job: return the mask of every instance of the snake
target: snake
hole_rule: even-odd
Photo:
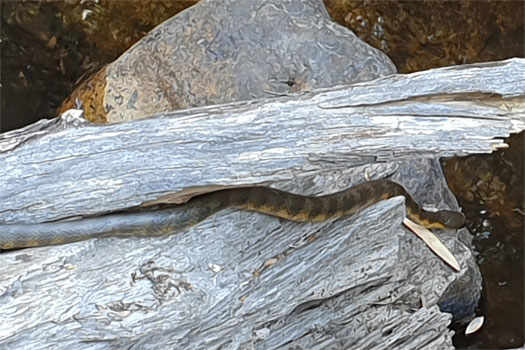
[[[283,191],[269,187],[257,186],[223,189],[194,197],[184,204],[148,211],[113,213],[67,221],[15,224],[0,224],[0,249],[10,249],[63,244],[100,237],[159,236],[167,235],[195,225],[223,209],[230,208],[256,212],[296,222],[319,222],[351,215],[380,201],[397,196],[405,196],[406,213],[408,218],[422,226],[432,229],[457,229],[464,225],[465,218],[462,213],[448,210],[431,211],[423,210],[402,185],[387,179],[381,179],[363,183],[339,192],[320,196],[305,196]]]

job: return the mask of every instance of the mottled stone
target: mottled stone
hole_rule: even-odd
[[[395,72],[395,68],[385,55],[361,41],[349,30],[333,22],[327,13],[321,1],[263,1],[228,0],[219,2],[213,1],[203,1],[173,17],[157,27],[116,60],[105,68],[105,84],[98,84],[99,89],[104,89],[103,111],[86,104],[86,118],[95,121],[115,122],[140,118],[157,113],[192,107],[287,94],[342,84],[373,79],[383,75]]]

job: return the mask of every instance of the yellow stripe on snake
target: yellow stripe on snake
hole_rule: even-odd
[[[389,180],[382,179],[361,184],[337,193],[321,196],[303,196],[266,187],[249,187],[220,190],[195,197],[183,205],[147,212],[117,213],[71,221],[52,222],[33,224],[8,224],[0,225],[0,249],[7,249],[61,244],[99,237],[120,236],[157,236],[171,234],[178,230],[192,226],[221,210],[231,208],[257,212],[297,222],[318,222],[349,215],[380,201],[396,196],[404,196],[406,205],[408,218],[417,223],[428,228],[458,228],[464,225],[464,217],[462,213],[446,210],[431,212],[423,210],[402,186]]]

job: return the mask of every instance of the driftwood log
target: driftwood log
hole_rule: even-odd
[[[490,152],[505,145],[501,138],[525,129],[523,118],[525,59],[512,59],[507,61],[437,69],[405,75],[396,74],[367,82],[284,97],[202,107],[162,114],[152,118],[105,126],[93,125],[74,117],[40,121],[34,125],[0,135],[0,173],[2,184],[0,208],[2,222],[40,222],[113,211],[140,205],[166,194],[198,186],[221,185],[239,185],[292,180],[302,175],[349,168],[369,163],[420,157],[438,157]]]
[[[96,239],[63,246],[29,249],[0,253],[0,345],[10,348],[58,348],[93,349],[126,348],[357,348],[452,348],[449,320],[471,315],[480,292],[480,277],[470,252],[467,231],[446,232],[439,235],[461,264],[461,272],[455,273],[400,224],[405,213],[402,197],[382,202],[354,216],[321,224],[297,224],[248,212],[225,211],[188,230],[163,238]],[[177,200],[179,191],[214,185],[269,184],[279,188],[305,194],[329,193],[353,184],[393,173],[394,179],[404,184],[423,205],[458,209],[444,183],[435,157],[488,152],[505,145],[500,138],[525,129],[525,60],[515,59],[508,61],[438,69],[407,75],[392,75],[369,82],[278,98],[204,107],[159,115],[148,119],[103,126],[90,125],[71,113],[60,119],[39,122],[29,127],[0,135],[0,223],[42,222],[104,213],[140,205],[163,197]]]

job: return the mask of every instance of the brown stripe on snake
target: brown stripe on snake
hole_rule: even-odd
[[[86,218],[74,221],[52,222],[33,224],[8,224],[0,225],[0,249],[7,249],[62,244],[98,237],[119,236],[157,236],[171,234],[181,229],[194,225],[221,210],[231,208],[253,211],[297,222],[318,222],[352,214],[382,200],[400,195],[405,197],[408,218],[415,222],[428,228],[458,228],[464,225],[464,217],[462,213],[446,210],[431,212],[422,209],[402,186],[389,180],[383,179],[361,184],[337,193],[321,196],[303,196],[265,187],[251,187],[220,190],[195,197],[183,205],[147,212],[116,213],[103,216]]]

